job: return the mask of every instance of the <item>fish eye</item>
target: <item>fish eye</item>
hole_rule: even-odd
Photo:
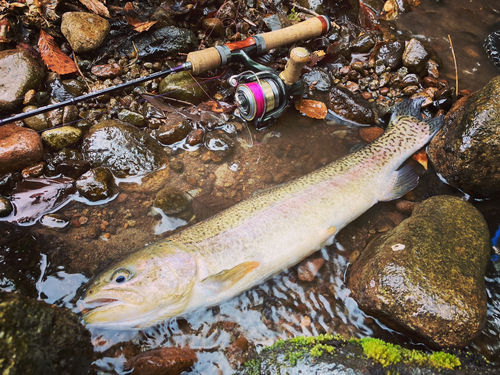
[[[113,273],[113,274],[110,280],[118,284],[121,284],[129,280],[132,275],[132,273],[126,269],[120,268]]]

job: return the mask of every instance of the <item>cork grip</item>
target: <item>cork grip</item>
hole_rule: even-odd
[[[309,53],[306,49],[301,47],[297,47],[292,50],[290,55],[290,59],[287,63],[284,71],[280,73],[280,77],[286,85],[291,85],[298,81],[300,77],[303,66],[310,61],[310,57]]]
[[[216,48],[212,47],[206,49],[193,52],[189,53],[187,57],[187,62],[191,62],[192,66],[192,70],[193,74],[200,74],[209,70],[219,67],[222,63],[220,55]]]
[[[266,46],[265,51],[288,44],[320,36],[325,32],[324,25],[320,17],[315,17],[292,26],[278,30],[262,34],[261,35],[265,42]]]

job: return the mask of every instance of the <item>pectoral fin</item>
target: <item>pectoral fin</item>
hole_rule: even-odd
[[[257,268],[261,264],[258,262],[246,262],[238,265],[232,268],[233,269],[224,270],[212,276],[205,278],[202,282],[203,285],[218,292],[228,289],[250,272]]]
[[[379,197],[378,201],[388,201],[393,200],[399,198],[416,187],[418,185],[419,177],[415,172],[412,166],[408,164],[399,170],[395,171],[387,190]]]

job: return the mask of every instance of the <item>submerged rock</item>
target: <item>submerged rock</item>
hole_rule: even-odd
[[[347,89],[336,86],[330,91],[329,98],[328,108],[343,118],[361,124],[373,124],[373,112],[369,103],[365,100],[357,96]]]
[[[492,197],[500,191],[500,76],[496,76],[484,87],[469,97],[463,98],[457,102],[445,118],[443,127],[435,136],[428,148],[428,154],[437,171],[450,185],[476,197]]]
[[[37,374],[65,374],[84,375],[88,373],[92,361],[93,349],[90,332],[80,323],[78,317],[70,311],[47,303],[30,299],[18,294],[0,291],[0,371],[4,374],[14,375]]]
[[[0,173],[15,172],[20,171],[24,168],[40,161],[43,156],[43,145],[39,134],[31,129],[24,128],[11,124],[0,126]]]
[[[110,28],[109,22],[105,19],[93,13],[77,12],[67,12],[63,14],[61,22],[61,31],[68,41],[72,49],[77,53],[81,53],[93,51],[99,47],[107,36],[109,34]]]
[[[167,186],[158,192],[154,201],[154,206],[160,208],[166,215],[170,215],[179,213],[186,209],[189,205],[189,198],[185,192],[175,187],[171,186]]]
[[[127,361],[124,368],[127,370],[134,368],[132,374],[151,375],[159,375],[163,374],[178,375],[189,369],[197,360],[196,354],[192,349],[182,348],[168,347],[170,348],[161,348],[147,351],[136,356]]]
[[[487,226],[482,216],[471,204],[453,196],[435,196],[416,206],[411,217],[392,230],[370,242],[350,270],[347,284],[361,309],[382,319],[389,324],[404,328],[415,333],[429,342],[441,346],[464,347],[482,330],[486,317],[486,299],[484,275],[490,253],[489,234]]]
[[[76,188],[81,195],[91,201],[97,201],[110,198],[117,193],[117,187],[112,174],[108,168],[101,167],[97,167],[83,174],[76,182]]]
[[[71,126],[65,126],[61,127],[44,131],[41,136],[42,140],[51,148],[58,151],[68,146],[75,144],[80,141],[82,134],[82,130]]]
[[[2,196],[0,196],[0,217],[4,217],[8,216],[12,212],[13,208],[9,200]]]
[[[93,167],[103,166],[109,168],[115,176],[122,178],[128,176],[141,175],[158,170],[167,163],[167,157],[162,147],[149,135],[126,123],[116,120],[107,120],[92,127],[83,139],[82,146],[82,153],[85,159],[90,162]]]
[[[37,88],[45,76],[45,72],[33,57],[25,50],[16,49],[10,50],[0,51],[0,110],[8,111],[12,111],[23,105],[23,97],[29,90]]]

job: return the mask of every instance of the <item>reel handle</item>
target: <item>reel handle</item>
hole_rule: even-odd
[[[329,18],[325,16],[319,16],[291,26],[282,29],[249,37],[242,41],[228,43],[222,46],[213,47],[189,53],[187,57],[187,62],[191,63],[193,74],[198,74],[220,67],[230,61],[231,56],[231,52],[254,46],[256,46],[257,54],[263,53],[275,48],[288,44],[324,35],[329,32],[331,25]]]
[[[287,63],[284,70],[280,73],[279,77],[283,80],[285,84],[289,86],[295,83],[299,80],[301,73],[302,68],[310,61],[310,55],[306,48],[301,47],[297,47],[291,50],[290,59]]]

